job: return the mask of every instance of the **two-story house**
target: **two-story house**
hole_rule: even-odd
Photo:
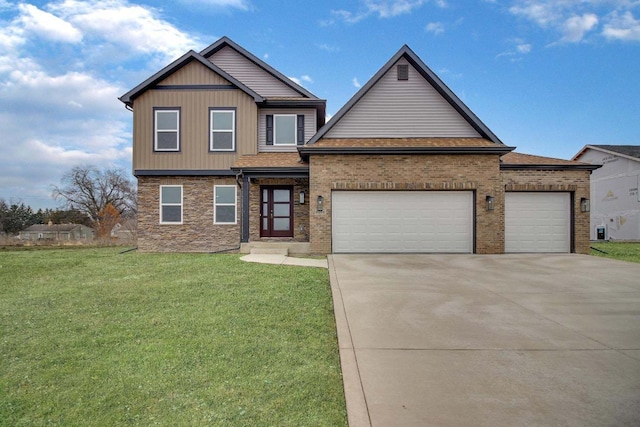
[[[413,252],[420,253],[589,252],[589,212],[584,212],[589,193],[589,174],[596,166],[576,162],[514,153],[423,63],[411,49],[404,45],[328,123],[324,123],[326,103],[226,37],[198,53],[191,51],[119,98],[133,111],[133,172],[139,182],[138,248],[147,251],[201,251],[247,250],[257,242],[285,242],[296,252]]]

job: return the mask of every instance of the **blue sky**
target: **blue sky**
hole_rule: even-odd
[[[198,51],[226,35],[327,102],[327,113],[332,116],[403,44],[408,44],[503,142],[525,153],[569,159],[587,144],[640,144],[640,0],[397,0],[302,1],[214,0],[135,1],[131,0],[0,1],[0,198],[41,208],[59,206],[51,197],[51,185],[75,165],[117,166],[131,171],[131,115],[117,98],[191,48]]]

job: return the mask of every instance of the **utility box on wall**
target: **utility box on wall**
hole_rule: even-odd
[[[606,240],[606,227],[604,226],[596,226],[596,230],[597,240]]]

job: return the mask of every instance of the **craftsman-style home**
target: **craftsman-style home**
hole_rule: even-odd
[[[133,113],[133,173],[137,177],[139,197],[138,244],[143,251],[245,251],[262,242],[277,242],[298,253],[402,252],[421,253],[589,252],[589,175],[596,166],[578,162],[514,153],[437,77],[408,46],[403,46],[325,125],[325,102],[225,36],[199,53],[190,51],[119,98]]]

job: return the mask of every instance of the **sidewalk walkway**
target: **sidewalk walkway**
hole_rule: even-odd
[[[301,266],[306,267],[328,268],[327,259],[299,258],[276,254],[249,254],[239,258],[242,260],[248,262],[285,265]]]

